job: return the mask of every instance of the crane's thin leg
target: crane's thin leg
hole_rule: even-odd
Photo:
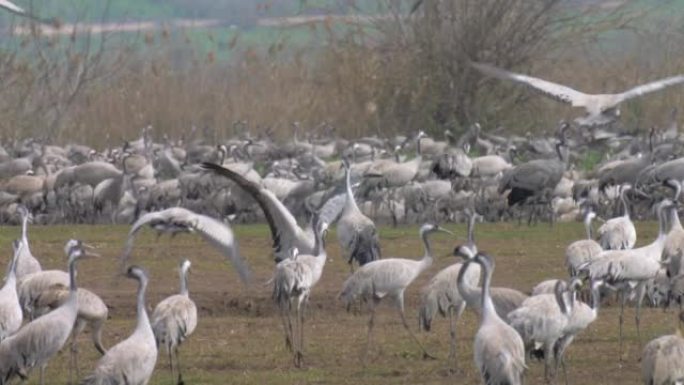
[[[179,357],[179,349],[177,345],[174,349],[174,354],[176,358],[176,368],[178,373],[178,377],[177,385],[184,385],[184,382],[182,376],[181,367]]]
[[[375,307],[377,303],[376,299],[372,298],[369,302],[369,306],[371,315],[368,323],[367,340],[364,354],[363,358],[363,362],[364,366],[367,364],[371,343],[372,332],[374,325],[375,311]]]
[[[404,327],[408,332],[412,338],[418,345],[423,352],[423,359],[437,359],[428,353],[422,344],[411,330],[406,320],[404,312],[403,299],[403,295],[399,294],[396,299],[397,304],[402,322]]]
[[[619,361],[623,361],[623,331],[624,311],[624,307],[626,300],[626,294],[624,290],[625,289],[621,289],[619,293],[620,299],[620,303],[619,326]]]
[[[169,365],[171,373],[171,377],[174,378],[175,378],[175,372],[173,358],[173,352],[171,346],[168,346],[167,344],[167,352],[169,361]]]
[[[551,365],[555,357],[554,352],[553,345],[546,343],[548,344],[544,344],[544,377],[546,382],[550,384],[555,375],[555,374],[551,372]]]
[[[69,372],[69,384],[73,384],[73,380],[72,375],[75,370],[76,374],[76,379],[80,378],[80,370],[78,364],[78,352],[77,337],[76,330],[74,330],[74,334],[72,334],[72,338],[70,350],[71,350],[71,360]]]
[[[448,360],[451,361],[455,359],[456,342],[456,334],[454,318],[454,307],[449,307],[448,316],[449,314],[450,334],[450,348],[449,353]]]
[[[296,344],[294,355],[294,361],[295,367],[301,368],[303,360],[303,325],[304,319],[303,308],[303,304],[306,300],[306,294],[302,294],[297,300],[296,313],[296,327],[298,336],[293,337],[297,339]]]
[[[637,294],[637,302],[636,307],[635,320],[637,332],[638,343],[641,349],[642,345],[640,330],[640,312],[641,308],[645,295],[645,289],[646,287],[645,282],[641,282],[636,288]]]
[[[287,308],[283,300],[278,304],[280,312],[280,316],[282,321],[285,334],[285,343],[287,348],[292,352],[294,351],[293,341],[292,336],[292,327],[290,315],[290,310],[288,305]]]
[[[555,352],[555,372],[558,373],[558,367],[562,366],[563,373],[565,381],[565,385],[568,385],[568,379],[566,370],[565,359],[565,352],[568,346],[571,344],[574,339],[574,335],[567,335],[557,342],[557,348]]]

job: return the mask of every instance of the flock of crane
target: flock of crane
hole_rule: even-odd
[[[407,322],[403,292],[434,263],[429,234],[450,231],[435,223],[464,220],[468,223],[468,240],[452,252],[462,260],[438,272],[424,289],[418,316],[420,328],[429,331],[437,313],[450,318],[450,361],[457,361],[456,324],[467,307],[480,314],[480,325],[474,337],[474,360],[485,385],[521,384],[531,359],[543,359],[546,380],[553,381],[560,368],[566,370],[564,355],[575,338],[597,318],[602,300],[616,292],[620,302],[619,347],[622,360],[624,306],[634,301],[636,328],[640,343],[640,313],[645,298],[658,305],[684,304],[684,232],[678,213],[684,175],[683,139],[678,132],[676,109],[662,127],[653,126],[646,137],[614,130],[621,102],[684,82],[684,76],[669,77],[617,94],[588,95],[563,85],[473,62],[473,70],[489,76],[524,84],[558,101],[586,109],[587,115],[571,124],[564,122],[548,137],[505,135],[502,127],[486,132],[476,123],[458,137],[447,129],[441,142],[422,131],[387,138],[365,137],[350,141],[336,136],[334,127],[327,123],[306,131],[295,122],[293,140],[278,142],[269,130],[252,136],[247,122],[236,122],[237,137],[215,144],[216,133],[192,129],[187,138],[154,142],[152,126],[144,128],[140,139],[98,150],[79,144],[60,146],[36,139],[6,141],[0,148],[0,221],[21,223],[21,238],[13,243],[13,254],[0,296],[0,385],[27,378],[35,367],[42,371],[71,338],[70,384],[75,374],[83,384],[147,384],[155,368],[160,346],[166,348],[174,381],[184,384],[177,350],[196,328],[199,314],[186,285],[190,261],[180,263],[180,292],[161,301],[149,317],[144,303],[148,277],[143,267],[127,266],[138,232],[147,225],[160,233],[196,232],[230,260],[242,281],[249,286],[253,278],[229,223],[265,220],[272,236],[275,261],[272,294],[296,368],[305,364],[306,305],[326,266],[326,232],[333,225],[351,271],[338,296],[347,308],[365,303],[370,313],[364,363],[372,344],[376,306],[384,299],[396,306],[404,328],[426,358],[431,357]],[[71,239],[65,244],[68,270],[44,270],[31,252],[27,231],[29,223],[133,223],[120,260],[128,276],[138,282],[137,325],[130,336],[106,350],[100,339],[108,308],[98,295],[76,284],[77,262],[98,256],[86,243]],[[538,284],[530,294],[491,284],[496,258],[477,249],[474,229],[478,220],[522,220],[526,215],[528,220],[584,220],[588,236],[566,246],[567,280],[551,279]],[[684,384],[684,340],[679,329],[675,334],[658,337],[644,346],[641,363],[644,384]],[[425,253],[420,259],[387,258],[383,254],[376,222],[418,222]],[[88,375],[80,377],[77,338],[87,326],[101,358]],[[651,243],[636,248],[637,234],[632,218],[644,218],[654,212],[659,222],[659,233]],[[588,152],[603,154],[593,170],[578,170],[576,166]],[[0,7],[22,16],[24,10],[5,0],[0,0]],[[609,217],[603,222],[594,238],[591,220]]]

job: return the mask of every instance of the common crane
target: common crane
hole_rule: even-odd
[[[521,336],[526,346],[526,350],[530,352],[539,349],[543,352],[544,360],[544,375],[546,380],[550,381],[556,375],[550,371],[554,361],[554,347],[563,335],[563,331],[567,324],[570,313],[570,304],[566,302],[565,294],[567,286],[564,281],[558,280],[555,285],[553,294],[542,294],[529,297],[515,310],[508,314],[508,322]]]
[[[630,217],[629,207],[625,193],[631,189],[631,185],[622,185],[620,192],[620,198],[623,208],[623,215],[608,220],[598,228],[599,243],[604,250],[613,250],[630,249],[634,247],[637,239],[636,229]]]
[[[6,275],[4,284],[0,290],[0,343],[5,339],[16,332],[21,326],[23,318],[16,287],[16,268],[18,256],[18,250],[21,246],[16,239],[13,243],[14,252],[10,262],[10,266]]]
[[[575,298],[578,289],[582,282],[574,278],[570,284],[570,312],[568,320],[563,330],[563,336],[557,342],[554,347],[555,367],[555,372],[562,365],[567,384],[567,374],[565,368],[564,356],[566,350],[573,341],[575,337],[597,319],[601,298],[600,290],[603,284],[603,280],[590,280],[590,296],[591,300],[589,305]]]
[[[295,367],[300,367],[303,363],[304,337],[304,323],[305,311],[312,288],[317,284],[321,277],[327,258],[325,247],[325,235],[327,231],[327,223],[319,221],[318,217],[314,215],[314,230],[315,244],[312,254],[301,254],[293,248],[293,256],[280,262],[276,266],[273,282],[272,298],[278,307],[286,336],[286,345],[293,353],[293,359]],[[293,328],[292,311],[295,317]]]
[[[19,251],[16,269],[17,278],[20,279],[25,276],[32,273],[37,272],[42,270],[41,265],[37,259],[31,254],[28,238],[28,224],[32,219],[32,215],[24,205],[20,205],[17,209],[18,213],[20,214],[22,227],[18,253]]]
[[[457,368],[456,335],[456,324],[459,320],[466,307],[466,303],[459,292],[456,284],[458,276],[463,264],[459,262],[451,265],[438,272],[427,285],[423,288],[419,313],[419,327],[426,331],[430,331],[433,319],[438,312],[443,316],[448,316],[450,328],[450,340],[449,361],[453,360]],[[456,254],[461,247],[473,256],[478,252],[474,240],[474,225],[479,215],[468,209],[466,211],[468,217],[467,230],[467,244],[457,247]],[[480,276],[480,269],[471,268],[464,278],[470,286],[477,286]]]
[[[195,213],[187,209],[179,207],[175,207],[164,210],[148,213],[140,217],[132,226],[128,234],[124,251],[122,255],[122,263],[124,267],[131,253],[137,232],[147,224],[160,233],[167,233],[174,234],[183,232],[198,233],[229,260],[237,271],[243,282],[247,284],[250,280],[250,273],[248,267],[240,255],[237,242],[231,228],[225,224],[215,219],[205,215]]]
[[[351,173],[349,159],[343,158],[342,162],[345,169],[346,196],[345,205],[337,225],[337,233],[338,239],[342,248],[348,255],[348,262],[353,269],[353,262],[356,261],[360,266],[381,258],[381,250],[376,227],[372,220],[365,216],[357,206],[351,185]]]
[[[170,369],[173,377],[175,378],[174,365],[174,356],[177,372],[178,370],[177,383],[180,385],[184,383],[182,376],[178,353],[179,346],[194,332],[197,325],[198,318],[196,305],[189,295],[187,283],[187,277],[191,264],[189,260],[185,259],[180,263],[180,293],[166,298],[157,304],[151,316],[151,325],[158,346],[164,346],[168,353]]]
[[[679,384],[684,383],[684,340],[681,329],[678,326],[676,333],[659,337],[651,341],[644,347],[641,360],[641,372],[644,385],[666,384]],[[679,312],[679,323],[684,322],[684,312]]]
[[[657,214],[659,222],[659,232],[657,238],[650,244],[639,248],[624,250],[605,250],[595,259],[580,267],[580,271],[587,272],[589,278],[596,280],[603,280],[612,285],[618,285],[621,293],[621,305],[619,321],[620,358],[622,361],[622,337],[624,306],[627,299],[627,291],[635,290],[636,296],[636,308],[635,319],[637,331],[637,335],[640,341],[640,311],[645,292],[645,286],[647,281],[655,278],[661,268],[661,258],[666,238],[666,222],[664,211],[673,207],[672,201],[665,199],[657,205]]]
[[[559,141],[556,145],[557,158],[553,159],[536,159],[516,166],[506,171],[500,181],[498,192],[501,194],[510,190],[507,199],[509,207],[525,203],[532,198],[539,198],[543,195],[544,191],[552,191],[561,180],[566,169],[568,158],[565,150],[566,144],[566,131],[571,127],[566,123],[562,121],[559,131]],[[532,218],[532,212],[530,218],[530,223]]]
[[[597,214],[587,205],[583,222],[586,230],[586,239],[579,240],[575,241],[568,245],[565,251],[565,262],[568,272],[571,277],[577,276],[578,270],[581,265],[596,258],[603,250],[600,244],[593,239],[592,234],[592,220]]]
[[[481,310],[480,324],[474,340],[474,361],[479,370],[483,383],[487,385],[501,384],[522,385],[525,368],[525,350],[523,341],[519,334],[498,315],[490,294],[490,286],[495,263],[490,256],[479,253],[472,259],[466,260],[464,268],[473,263],[481,265],[483,272],[483,278],[481,298]]]
[[[345,282],[339,297],[347,306],[358,298],[369,304],[370,314],[366,346],[363,361],[366,362],[370,348],[372,331],[374,326],[375,308],[383,298],[388,297],[393,301],[398,310],[404,327],[423,352],[423,356],[427,358],[431,357],[411,330],[405,318],[404,305],[404,291],[421,273],[429,268],[433,262],[433,256],[428,238],[429,234],[439,231],[451,234],[451,232],[437,225],[427,223],[421,226],[419,233],[424,245],[424,257],[420,260],[415,260],[396,258],[381,259],[365,264],[353,273]]]
[[[473,62],[473,66],[484,74],[498,78],[524,84],[552,99],[578,107],[586,109],[586,115],[575,120],[580,126],[593,126],[604,125],[612,122],[618,118],[620,114],[619,105],[625,101],[651,93],[684,82],[684,76],[680,75],[669,77],[638,86],[621,93],[611,94],[586,94],[566,86],[526,75],[515,73],[492,66],[488,64]]]
[[[6,384],[16,377],[26,379],[34,367],[42,367],[63,348],[71,333],[77,317],[78,310],[76,276],[76,262],[83,257],[97,255],[84,250],[82,242],[72,239],[65,245],[65,251],[68,256],[69,275],[70,279],[68,300],[51,312],[28,323],[11,336],[0,342],[0,384]]]
[[[145,385],[149,382],[156,363],[158,352],[156,341],[145,307],[145,293],[148,283],[148,276],[142,268],[135,266],[130,266],[127,272],[127,276],[138,281],[139,285],[137,296],[137,324],[133,333],[126,339],[113,346],[97,363],[94,372],[83,381],[81,385],[107,385],[112,384]]]

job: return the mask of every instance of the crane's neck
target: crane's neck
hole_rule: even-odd
[[[469,245],[474,245],[474,229],[476,217],[475,213],[469,217],[468,223],[467,234],[467,241]]]
[[[482,296],[481,301],[482,311],[482,315],[483,321],[493,317],[498,317],[493,303],[491,298],[490,289],[491,280],[492,276],[492,272],[487,263],[482,264],[484,272],[483,271],[484,276],[482,288]]]
[[[16,285],[16,269],[19,252],[21,245],[17,245],[19,246],[14,250],[13,256],[10,263],[9,269],[6,276],[5,284],[8,285],[6,284]]]
[[[146,309],[145,308],[145,294],[148,282],[146,277],[141,277],[139,284],[137,295],[137,328],[141,328],[149,326],[149,321]]]
[[[565,298],[565,286],[562,281],[558,281],[554,288],[554,295],[560,309],[563,314],[567,316],[570,310]]]
[[[416,156],[418,159],[422,159],[422,155],[421,142],[422,136],[419,135],[416,141]]]
[[[425,231],[421,233],[421,237],[424,245],[424,255],[422,261],[423,265],[423,269],[425,269],[432,265],[433,261],[432,251],[430,243],[428,237],[429,231]]]
[[[672,208],[670,211],[669,216],[670,226],[671,230],[682,230],[682,227],[678,213],[676,208]]]
[[[352,189],[351,184],[351,167],[345,166],[346,193],[347,204],[349,208],[356,211],[360,211],[356,203]]]
[[[459,272],[457,280],[457,287],[459,292],[469,307],[470,306],[476,308],[480,306],[481,298],[478,297],[478,290],[465,281],[465,277],[468,269],[473,268],[473,262],[466,261],[462,266]]]
[[[188,296],[189,294],[187,283],[187,275],[188,271],[186,267],[182,267],[180,273],[180,294],[184,296]]]
[[[592,287],[591,292],[591,307],[594,312],[598,312],[600,305],[600,293],[599,288],[597,285],[596,287]]]
[[[657,212],[657,216],[659,225],[659,229],[657,241],[664,241],[667,236],[667,216],[664,212],[665,208],[659,208]],[[672,208],[667,208],[667,210],[670,210],[676,214],[676,209]]]
[[[76,268],[77,258],[71,257],[70,260],[69,265],[69,269],[70,291],[70,297],[75,295],[77,290],[76,275]]]
[[[28,248],[27,228],[28,226],[28,215],[23,215],[22,218],[22,234],[21,239],[23,244]]]
[[[629,206],[626,197],[626,192],[629,188],[622,188],[620,192],[620,197],[623,207],[624,212],[623,216],[629,219],[630,217]]]
[[[586,233],[587,239],[589,240],[593,239],[592,232],[592,217],[591,215],[587,215],[585,218],[584,222]]]

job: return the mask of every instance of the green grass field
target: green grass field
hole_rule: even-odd
[[[394,309],[381,305],[376,322],[374,345],[368,366],[364,368],[358,360],[365,340],[367,314],[349,314],[335,298],[350,270],[341,257],[334,232],[328,235],[329,258],[321,282],[313,289],[306,332],[305,369],[295,369],[285,348],[280,322],[270,299],[270,288],[263,285],[271,276],[273,268],[269,247],[271,243],[267,228],[262,225],[235,225],[243,254],[253,268],[256,285],[249,291],[239,283],[236,274],[220,255],[196,236],[184,235],[156,240],[153,231],[144,230],[136,243],[132,261],[149,269],[151,280],[147,301],[150,311],[160,299],[176,292],[178,287],[176,267],[181,258],[188,257],[194,263],[190,278],[190,290],[199,310],[200,318],[197,330],[181,349],[181,361],[187,384],[477,384],[479,380],[472,359],[472,341],[479,319],[467,310],[458,326],[458,371],[452,373],[448,361],[448,322],[437,318],[432,332],[417,334],[437,360],[424,360],[404,330]],[[104,328],[104,344],[109,347],[131,334],[135,320],[135,283],[119,275],[118,257],[128,228],[124,226],[35,226],[30,229],[31,248],[46,268],[66,268],[62,248],[68,238],[75,237],[96,245],[104,258],[81,261],[79,268],[79,284],[99,294],[110,307],[110,318]],[[563,252],[567,243],[584,236],[581,224],[527,227],[510,224],[480,224],[477,230],[478,245],[496,258],[495,285],[511,287],[528,292],[540,279],[564,277]],[[603,307],[595,323],[569,347],[567,358],[570,383],[640,384],[638,359],[640,354],[631,308],[626,311],[627,359],[620,365],[617,353],[617,308]],[[453,247],[464,240],[465,228],[461,225],[447,225],[458,237],[441,234],[434,237],[433,244],[437,258],[434,265],[407,290],[407,316],[416,331],[420,288],[440,269],[456,261],[449,254]],[[423,254],[416,227],[380,229],[384,256],[418,258]],[[674,330],[674,313],[650,308],[644,311],[642,322],[644,342]],[[47,366],[48,384],[66,384],[67,378],[68,348]],[[87,334],[81,337],[81,375],[88,374],[98,357]],[[166,355],[161,351],[151,384],[172,384]],[[527,384],[543,384],[543,364],[528,361]],[[19,228],[5,227],[0,232],[0,241],[7,256],[11,253],[10,240],[19,235]],[[656,232],[655,223],[640,223],[638,227],[639,244],[651,242]],[[37,370],[27,383],[38,384]]]

